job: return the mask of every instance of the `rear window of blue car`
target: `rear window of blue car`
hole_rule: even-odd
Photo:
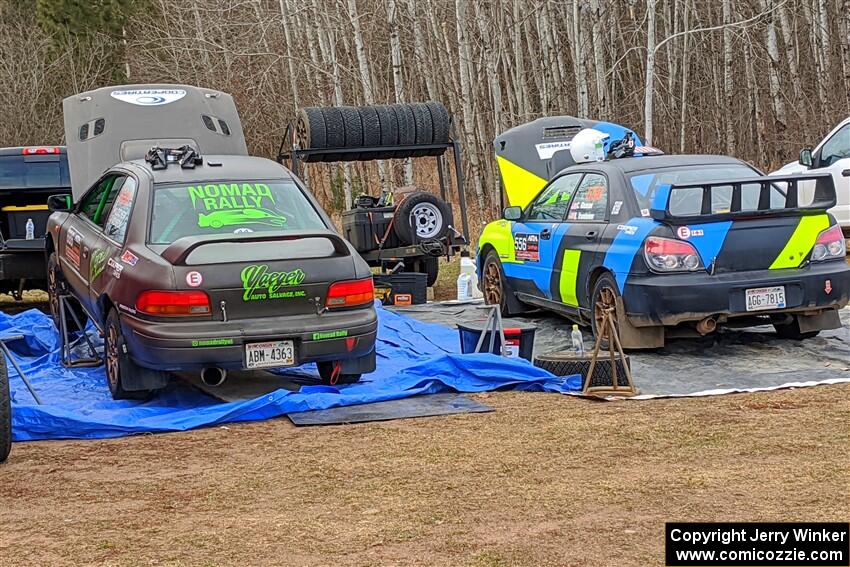
[[[182,237],[213,234],[268,232],[327,228],[319,214],[298,186],[290,180],[271,180],[263,181],[245,180],[156,186],[154,191],[152,215],[150,223],[149,244],[169,244]]]
[[[714,165],[698,165],[667,168],[649,172],[640,172],[630,176],[629,180],[642,215],[648,217],[654,196],[660,187],[695,182],[713,182],[727,180],[739,180],[760,177],[759,172],[743,164],[718,164]],[[678,215],[695,215],[700,213],[702,204],[702,189],[697,188],[674,191],[669,204],[671,213]],[[715,188],[712,192],[712,213],[728,212],[732,198],[732,186]],[[760,189],[757,184],[742,186],[742,210],[755,210],[758,205]],[[781,208],[784,204],[784,196],[778,187],[771,193],[771,208]]]

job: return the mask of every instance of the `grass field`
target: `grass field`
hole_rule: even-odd
[[[850,384],[723,397],[625,402],[596,402],[553,394],[497,393],[475,396],[496,409],[493,413],[340,426],[297,429],[284,419],[166,435],[150,435],[106,441],[67,441],[15,444],[9,463],[0,467],[0,565],[240,565],[354,565],[565,566],[663,566],[663,532],[665,520],[781,521],[786,520],[847,521],[850,504]]]

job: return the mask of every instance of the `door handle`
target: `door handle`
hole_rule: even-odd
[[[540,238],[546,240],[550,239],[551,235],[551,229],[547,228],[546,228],[542,230],[540,234]]]
[[[587,232],[586,233],[585,235],[588,240],[594,240],[597,236],[598,235],[597,231],[592,230]]]
[[[84,258],[88,258],[90,250],[88,247],[83,247],[82,252],[82,257]]]

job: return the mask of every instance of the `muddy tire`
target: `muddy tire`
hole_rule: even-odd
[[[779,338],[790,340],[794,340],[798,341],[816,337],[820,332],[819,330],[815,331],[801,332],[799,324],[799,316],[793,315],[791,323],[779,324],[775,324],[773,325]]]
[[[492,249],[485,257],[482,269],[482,275],[480,283],[486,304],[491,305],[499,304],[501,314],[504,318],[520,314],[526,310],[516,297],[504,275],[502,264],[497,253]]]
[[[361,379],[361,374],[339,374],[334,382],[333,376],[334,366],[334,362],[316,362],[319,373],[321,382],[328,385],[341,385],[357,383]]]
[[[0,354],[0,463],[5,462],[11,450],[12,431],[11,414],[11,404],[7,365],[5,355]]]
[[[56,252],[52,252],[48,257],[47,270],[47,286],[48,300],[51,316],[57,329],[60,330],[59,311],[59,290],[67,285],[65,279],[58,262]],[[69,314],[66,321],[68,333],[81,331],[85,326],[88,319],[84,311],[76,299],[69,297],[66,300],[66,307],[72,311],[77,317],[83,327],[81,328]]]
[[[105,356],[107,384],[114,400],[143,400],[148,398],[152,395],[152,390],[129,390],[125,388],[126,377],[143,370],[132,361],[126,351],[124,338],[121,329],[119,315],[115,309],[111,309],[107,317],[105,333]]]
[[[599,332],[598,326],[601,324],[603,310],[609,308],[614,308],[614,324],[616,329],[617,321],[620,315],[617,311],[617,299],[620,295],[618,286],[612,275],[608,273],[604,273],[596,280],[592,293],[591,298],[592,320],[591,320],[594,339],[598,338]],[[608,339],[607,334],[601,340],[601,349],[608,349]]]
[[[395,215],[394,230],[400,241],[404,244],[410,244],[440,239],[446,235],[452,221],[451,210],[448,204],[438,197],[426,192],[415,192],[410,194],[398,205]]]

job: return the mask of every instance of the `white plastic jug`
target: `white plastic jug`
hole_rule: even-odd
[[[466,273],[462,273],[458,276],[457,283],[457,301],[467,301],[472,299],[471,285],[472,281],[470,274]]]
[[[460,262],[460,273],[469,275],[471,280],[470,283],[470,299],[475,299],[483,297],[483,294],[479,288],[477,269],[475,261],[463,252]]]

